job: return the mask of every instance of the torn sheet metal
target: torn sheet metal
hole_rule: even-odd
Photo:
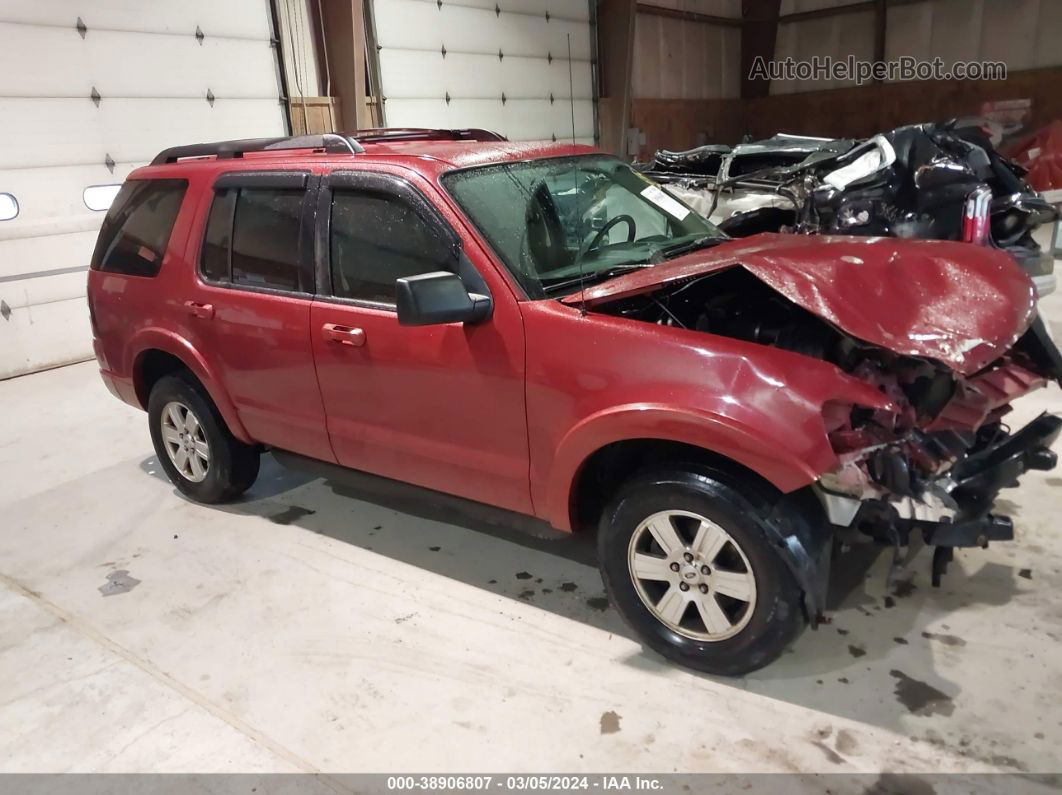
[[[669,154],[651,164],[646,173],[672,188],[681,187],[688,203],[732,237],[747,237],[764,231],[837,234],[965,241],[1005,249],[1033,278],[1042,296],[1055,290],[1054,262],[1050,251],[1041,250],[1034,236],[1039,228],[1056,222],[1057,211],[1034,192],[1024,178],[1025,170],[999,153],[981,125],[969,121],[954,121],[903,126],[862,141],[813,139],[779,135],[765,141],[739,145],[722,157],[715,171],[707,173],[693,151]],[[970,198],[985,191],[990,199],[971,212]],[[690,194],[699,195],[700,201],[690,201]]]
[[[965,375],[978,371],[1008,350],[1027,329],[1035,314],[1035,292],[1032,282],[1004,253],[993,249],[943,241],[917,241],[888,238],[762,234],[753,238],[732,241],[613,279],[562,299],[564,303],[594,305],[647,292],[664,285],[740,265],[788,299],[857,338],[901,354],[936,359]]]

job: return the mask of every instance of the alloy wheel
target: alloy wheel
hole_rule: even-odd
[[[716,523],[695,513],[668,509],[649,516],[637,527],[630,540],[628,555],[629,571],[639,597],[654,617],[676,633],[701,641],[720,641],[735,636],[746,626],[754,611],[757,591],[755,577],[747,557],[735,539]]]
[[[190,481],[198,483],[204,480],[208,473],[211,459],[209,446],[203,429],[196,415],[185,405],[177,401],[171,401],[165,405],[161,413],[161,432],[163,441],[170,460],[181,476]]]

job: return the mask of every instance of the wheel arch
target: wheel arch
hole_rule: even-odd
[[[612,444],[597,453],[606,453],[621,449],[650,454],[623,476],[615,478],[610,488],[595,494],[582,494],[582,502],[574,501],[573,529],[577,532],[593,523],[594,527],[622,484],[639,473],[649,475],[662,469],[665,481],[677,483],[675,472],[711,477],[736,493],[736,497],[745,502],[747,511],[761,514],[764,534],[802,590],[804,617],[815,628],[825,610],[829,580],[833,533],[821,503],[809,485],[784,493],[758,473],[733,460],[711,451],[684,444],[662,443],[658,440],[631,440]],[[595,454],[581,473],[585,478],[593,475],[591,467],[600,467],[602,458]]]
[[[639,405],[620,407],[589,417],[571,430],[558,447],[547,491],[547,518],[554,526],[564,530],[575,531],[595,526],[594,508],[602,508],[610,495],[599,493],[602,476],[613,489],[629,476],[651,464],[686,462],[710,467],[736,478],[752,479],[778,494],[791,492],[812,484],[822,470],[822,464],[834,457],[831,450],[819,460],[809,461],[755,431],[747,424],[709,413],[679,410],[668,407]]]
[[[135,392],[142,408],[146,409],[151,389],[161,377],[183,370],[191,374],[202,386],[218,410],[233,436],[245,443],[252,444],[256,441],[247,433],[227,392],[206,360],[188,341],[171,332],[158,329],[148,329],[140,333],[131,349],[131,363],[128,371],[132,373]]]

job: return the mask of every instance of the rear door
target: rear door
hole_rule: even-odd
[[[482,252],[459,237],[453,226],[423,193],[433,188],[389,173],[368,171],[331,174],[324,182],[318,202],[318,293],[311,312],[311,332],[330,436],[339,464],[517,511],[530,513],[522,324],[515,297],[483,258]],[[494,302],[493,316],[482,323],[400,327],[395,310],[395,279],[440,270],[455,270],[477,292],[490,292]]]
[[[318,179],[305,171],[283,172],[237,172],[221,176],[215,182],[193,287],[179,299],[198,333],[200,347],[210,358],[248,433],[259,442],[333,462],[310,344],[310,310],[314,292],[313,257],[313,200]]]

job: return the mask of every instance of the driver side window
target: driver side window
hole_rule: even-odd
[[[395,305],[395,282],[399,278],[437,271],[444,268],[437,254],[438,246],[435,235],[422,218],[407,204],[396,197],[374,192],[346,190],[335,190],[332,203],[330,252],[331,258],[332,292],[335,296],[391,305]]]

